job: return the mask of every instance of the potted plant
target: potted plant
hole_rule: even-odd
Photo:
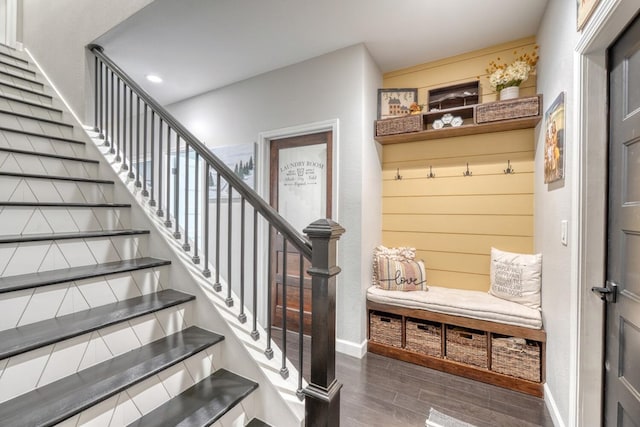
[[[495,60],[490,62],[487,70],[489,82],[494,91],[499,92],[499,100],[511,99],[519,97],[519,86],[528,79],[530,75],[535,73],[535,67],[539,58],[537,51],[539,46],[535,46],[532,53],[521,53],[518,57],[518,50],[514,51],[515,60],[511,64],[501,63],[499,57]]]

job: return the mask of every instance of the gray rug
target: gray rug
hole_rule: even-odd
[[[464,422],[452,417],[442,413],[432,408],[431,407],[428,419],[426,421],[426,427],[476,427],[471,424]]]

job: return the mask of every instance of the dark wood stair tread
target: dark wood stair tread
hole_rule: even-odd
[[[0,277],[0,294],[25,289],[51,285],[102,276],[139,270],[163,266],[171,264],[171,261],[148,257],[105,263],[75,267],[4,277]]]
[[[224,369],[219,369],[210,376],[204,379],[130,425],[130,427],[173,426],[205,427],[210,425],[219,419],[249,394],[258,387],[258,384]]]
[[[145,234],[150,234],[149,230],[129,229],[124,229],[122,230],[108,230],[84,232],[84,231],[79,232],[59,233],[37,234],[11,235],[0,236],[0,244],[5,243],[16,243],[51,240],[60,240],[77,239],[103,237],[123,236]]]
[[[255,418],[251,420],[245,427],[271,427],[270,425],[266,423],[261,420]]]
[[[102,203],[80,202],[8,202],[0,201],[0,207],[53,207],[70,208],[74,207],[95,208],[130,208],[132,204],[126,203]]]
[[[33,174],[13,172],[0,172],[0,176],[6,176],[26,178],[37,179],[42,179],[59,180],[66,181],[83,182],[101,184],[114,184],[114,181],[110,180],[106,180],[100,179],[79,177],[59,176],[40,174]]]
[[[68,156],[61,155],[48,153],[41,153],[32,151],[16,149],[4,147],[0,147],[0,152],[6,152],[25,155],[38,156],[57,159],[64,160],[75,161],[88,163],[99,164],[98,160]]]
[[[34,132],[26,131],[25,130],[6,127],[0,126],[0,131],[15,133],[47,139],[77,144],[85,145],[85,142],[64,137],[48,135]]]
[[[84,334],[108,326],[193,300],[194,296],[173,290],[163,290],[158,292],[137,297],[46,320],[17,327],[0,332],[0,360],[9,357]]]
[[[223,340],[224,336],[195,327],[190,327],[180,332],[131,351],[62,379],[19,396],[0,405],[0,418],[2,425],[13,426],[22,425],[27,426],[51,426],[71,417],[82,411],[171,366]]]

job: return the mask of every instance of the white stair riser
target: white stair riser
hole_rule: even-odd
[[[167,267],[152,268],[91,278],[58,284],[0,294],[0,331],[74,313],[144,295],[168,288],[167,283]]]
[[[0,235],[13,235],[17,234],[24,235],[34,234],[78,232],[118,230],[131,228],[130,215],[130,208],[74,207],[0,207]]]
[[[164,337],[180,331],[188,327],[185,312],[190,304],[186,303],[134,319],[28,352],[0,361],[0,403],[95,365]]]
[[[21,98],[29,101],[51,106],[52,104],[52,99],[38,94],[24,91],[18,88],[9,87],[4,85],[0,84],[0,93],[12,96]],[[4,80],[0,79],[0,83]]]
[[[142,234],[138,235],[132,235],[79,239],[71,239],[65,240],[13,243],[0,244],[0,276],[9,276],[72,267],[91,265],[142,257],[147,255],[147,235]]]
[[[8,113],[0,112],[0,126],[15,129],[20,129],[25,131],[57,137],[70,138],[74,138],[74,128],[70,128],[65,126],[22,117],[15,116]]]
[[[85,145],[53,140],[41,137],[21,134],[12,132],[0,131],[0,147],[10,148],[46,154],[54,154],[72,157],[80,156],[84,156],[86,150]]]
[[[16,112],[16,113],[27,114],[35,117],[60,121],[64,121],[64,116],[62,112],[42,108],[3,98],[0,98],[0,109]]]
[[[41,156],[0,151],[0,169],[4,172],[24,173],[71,177],[80,178],[98,178],[98,164]]]
[[[12,202],[44,202],[67,203],[109,203],[113,202],[113,184],[76,181],[8,176],[4,176],[0,175],[0,200]]]

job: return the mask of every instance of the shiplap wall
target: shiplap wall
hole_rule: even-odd
[[[533,189],[534,129],[527,129],[387,145],[383,146],[383,245],[388,246],[414,246],[419,257],[426,261],[428,284],[463,289],[489,290],[490,247],[494,247],[513,252],[531,253],[533,249]],[[509,62],[513,55],[513,51],[522,47],[532,49],[535,41],[532,37],[439,61],[389,73],[384,78],[384,87],[419,87],[419,102],[426,103],[428,89],[464,82],[480,78],[481,102],[495,101],[495,94],[489,86],[485,70],[489,61],[498,57]],[[534,75],[521,88],[521,96],[536,94]],[[516,174],[504,174],[509,160]],[[472,177],[463,176],[468,161]],[[427,178],[430,165],[436,177],[432,179]],[[403,179],[395,180],[398,170]]]

